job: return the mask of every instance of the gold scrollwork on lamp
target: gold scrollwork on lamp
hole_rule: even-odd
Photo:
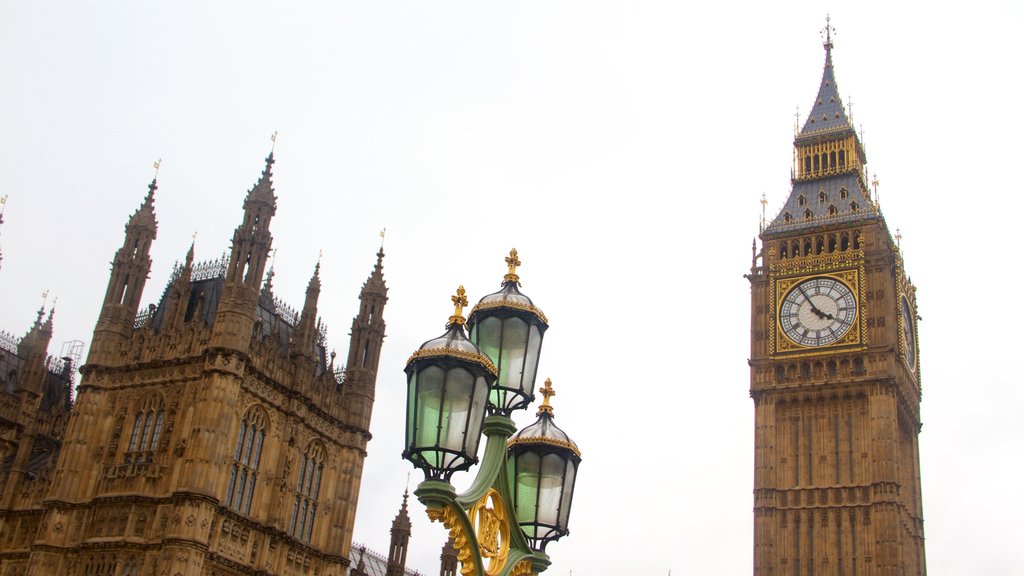
[[[516,564],[509,574],[509,576],[533,576],[532,566],[532,562],[528,560],[522,560]]]
[[[457,555],[457,559],[461,566],[460,572],[464,576],[469,576],[475,573],[475,560],[469,545],[469,539],[456,513],[448,504],[441,508],[427,508],[426,512],[430,521],[440,521],[445,528],[449,530],[449,537],[453,540]]]
[[[497,490],[492,488],[472,506],[468,513],[476,534],[481,556],[486,563],[484,572],[489,576],[495,576],[501,572],[507,561],[510,548],[510,522],[506,506]]]

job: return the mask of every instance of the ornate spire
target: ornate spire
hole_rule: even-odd
[[[409,542],[411,535],[411,522],[408,515],[408,489],[406,489],[403,498],[403,502],[399,512],[393,522],[391,530],[391,540],[386,572],[386,576],[404,576]]]
[[[878,217],[877,206],[872,202],[863,173],[867,160],[863,144],[851,122],[840,98],[832,62],[833,29],[829,18],[822,32],[825,54],[825,63],[817,96],[802,128],[795,138],[794,169],[792,173],[793,186],[789,196],[776,217],[761,228],[761,239],[822,226],[868,220]]]
[[[816,99],[801,131],[799,136],[847,128],[852,131],[853,127],[848,118],[840,97],[834,73],[832,58],[832,52],[833,44],[831,35],[834,30],[830,23],[830,18],[827,16],[826,25],[822,32],[825,37],[823,45],[825,50],[825,63],[821,81]]]
[[[265,167],[258,181],[249,192],[246,199],[246,205],[251,201],[259,201],[276,206],[276,198],[274,195],[274,191],[272,179],[272,167],[275,162],[273,150],[265,159]]]
[[[157,224],[155,212],[155,192],[158,188],[155,176],[148,187],[148,191],[143,202],[133,215],[129,219],[126,225],[126,232],[133,227],[141,227],[152,231],[154,237],[157,229]]]

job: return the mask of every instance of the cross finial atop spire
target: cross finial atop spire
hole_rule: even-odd
[[[467,299],[464,287],[460,285],[455,295],[451,296],[451,299],[455,307],[455,312],[449,319],[449,325],[457,324],[461,325],[465,325],[465,319],[462,314],[463,307],[468,305],[468,299]]]
[[[546,378],[544,385],[539,391],[544,396],[543,405],[539,406],[537,416],[542,413],[546,413],[553,416],[553,409],[550,403],[550,398],[556,394],[552,386],[552,382],[550,378]]]
[[[516,268],[521,265],[521,261],[518,258],[517,250],[513,247],[510,251],[509,256],[505,258],[505,261],[508,266],[508,272],[504,277],[504,283],[513,282],[517,284],[519,283],[519,277],[516,273]]]

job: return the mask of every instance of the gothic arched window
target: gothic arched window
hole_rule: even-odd
[[[126,461],[142,462],[148,459],[152,460],[152,453],[157,450],[164,422],[165,415],[163,409],[162,396],[158,393],[153,393],[144,397],[138,405],[126,454]]]
[[[251,407],[241,422],[230,477],[227,499],[228,506],[238,511],[246,514],[250,512],[253,494],[259,469],[261,453],[266,433],[267,415],[260,407]]]
[[[300,541],[309,542],[311,537],[318,503],[318,497],[324,465],[324,446],[318,441],[312,441],[303,456],[299,471],[299,476],[295,491],[295,498],[289,530],[289,534]]]

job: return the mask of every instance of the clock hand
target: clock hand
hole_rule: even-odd
[[[826,314],[817,308],[813,302],[810,297],[804,290],[802,285],[798,285],[798,289],[805,298],[811,307],[811,311],[821,319],[825,319],[826,317],[831,320],[835,320],[830,314]]]

